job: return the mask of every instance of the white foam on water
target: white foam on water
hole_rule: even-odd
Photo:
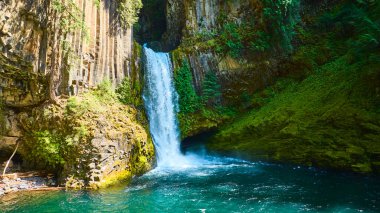
[[[145,66],[145,87],[143,97],[149,120],[151,134],[155,145],[157,161],[157,168],[154,170],[161,170],[162,173],[173,171],[180,171],[197,168],[208,168],[230,166],[236,163],[239,165],[245,161],[228,158],[222,158],[192,154],[183,155],[180,150],[180,132],[178,126],[178,121],[176,115],[179,109],[178,99],[178,95],[174,87],[172,66],[169,54],[161,52],[155,52],[144,44]]]

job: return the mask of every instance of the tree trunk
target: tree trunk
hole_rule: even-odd
[[[11,156],[7,162],[3,171],[2,176],[3,176],[3,178],[6,173],[6,171],[8,167],[10,162],[14,156],[17,151],[18,147],[19,147],[19,143],[20,143],[18,139],[16,145],[16,146],[14,151]]]

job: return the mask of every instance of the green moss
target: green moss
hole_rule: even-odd
[[[347,3],[337,6],[338,9],[324,14],[329,18],[318,19],[312,28],[298,29],[298,37],[302,44],[284,64],[283,78],[279,79],[275,84],[250,96],[246,104],[254,108],[233,122],[224,126],[211,140],[208,146],[211,150],[232,153],[237,152],[251,159],[261,159],[348,170],[365,173],[370,172],[379,172],[378,159],[380,155],[380,105],[379,96],[380,74],[378,70],[380,63],[380,51],[369,46],[366,41],[362,40],[362,36],[370,34],[373,39],[378,40],[380,36],[378,32],[379,24],[375,24],[380,18],[378,13],[373,12],[375,7],[368,8],[355,4]],[[343,22],[352,28],[332,28],[324,34],[318,33],[324,24],[339,26]],[[379,43],[373,45],[379,48]]]
[[[179,122],[182,137],[185,138],[216,127],[221,123],[233,116],[235,113],[234,109],[221,106],[221,87],[215,72],[211,71],[208,71],[202,84],[201,96],[197,94],[193,85],[193,77],[190,66],[185,55],[179,50],[175,50],[172,55],[175,66],[179,66],[175,69],[174,76],[174,81],[177,92],[179,96],[179,111],[177,115]],[[179,59],[179,57],[184,57],[186,58]]]
[[[54,135],[50,132],[46,130],[44,131],[37,131],[32,133],[33,135],[33,145],[29,144],[32,148],[30,151],[30,155],[32,155],[35,160],[39,161],[43,161],[47,163],[50,167],[56,168],[56,167],[64,165],[65,162],[63,157],[61,153],[64,145],[64,141],[61,136],[55,135]]]
[[[107,188],[111,186],[113,186],[130,181],[132,177],[132,173],[130,171],[126,170],[122,171],[116,172],[114,172],[111,174],[106,176],[101,182],[94,184],[90,185],[90,187],[94,189],[101,188]]]
[[[141,109],[143,108],[142,91],[144,83],[140,61],[142,52],[142,47],[135,41],[134,41],[132,58],[131,69],[130,77],[125,77],[121,83],[116,89],[116,93],[118,100],[124,104],[128,105],[132,105],[137,108]]]
[[[377,110],[378,106],[375,96],[369,95],[375,93],[376,89],[369,86],[367,79],[373,79],[376,75],[371,71],[380,64],[368,64],[364,61],[353,64],[348,63],[348,56],[343,56],[315,70],[317,72],[300,83],[292,81],[280,81],[265,91],[275,92],[265,98],[259,95],[253,96],[252,104],[262,106],[223,128],[215,137],[209,147],[214,150],[225,151],[234,150],[244,152],[252,158],[260,158],[327,167],[340,168],[363,172],[371,172],[371,158],[375,155],[373,150],[380,150],[380,144],[378,140],[365,135],[371,132],[376,135],[380,134],[379,130],[380,124],[380,115]],[[285,86],[280,84],[286,84],[285,89],[277,90]]]
[[[194,112],[200,109],[202,105],[199,97],[196,93],[193,84],[193,78],[189,63],[188,63],[187,59],[183,59],[182,64],[182,66],[176,70],[175,69],[174,76],[174,81],[176,90],[179,96],[179,103],[180,113],[181,113],[185,114]]]

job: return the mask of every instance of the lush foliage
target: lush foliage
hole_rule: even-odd
[[[96,96],[98,100],[105,102],[112,102],[115,100],[116,96],[115,92],[112,86],[112,83],[108,80],[103,80],[97,87],[97,89],[92,91],[91,93]]]
[[[33,147],[30,151],[30,155],[33,155],[34,160],[39,161],[46,162],[48,166],[55,168],[64,165],[65,161],[63,155],[64,150],[71,145],[65,143],[66,141],[61,137],[50,132],[46,130],[39,132],[39,131],[32,133],[34,138],[33,143]]]
[[[291,42],[293,38],[295,33],[294,29],[300,20],[299,15],[299,0],[279,0],[275,1],[269,0],[264,0],[264,8],[263,17],[264,21],[265,31],[270,36],[270,40],[271,44],[277,47],[282,49],[283,51],[288,52],[292,50],[292,46]]]
[[[373,14],[380,14],[380,4],[375,2],[369,1],[357,1],[357,3],[350,3],[345,5],[340,8],[335,12],[331,13],[327,13],[321,17],[321,22],[325,29],[331,28],[335,29],[335,33],[342,39],[345,39],[348,45],[356,56],[367,55],[368,51],[372,52],[377,50],[380,45],[380,19],[378,15]]]
[[[141,0],[116,0],[117,6],[117,14],[120,24],[123,28],[128,28],[138,21],[138,16],[139,12],[143,5]]]
[[[125,104],[133,104],[134,100],[133,94],[134,92],[134,90],[132,90],[131,85],[130,79],[126,77],[119,86],[116,90],[117,96],[120,102],[124,103]]]
[[[54,170],[62,169],[67,160],[73,158],[72,154],[81,142],[85,140],[89,133],[86,127],[82,125],[78,126],[73,126],[71,130],[69,126],[63,131],[53,130],[49,129],[39,130],[34,131],[26,136],[25,144],[24,145],[28,150],[26,157],[30,162],[34,162],[37,167]]]
[[[200,93],[201,93],[200,97],[196,92],[193,86],[193,76],[188,63],[185,59],[182,62],[182,66],[176,69],[174,80],[176,89],[179,96],[179,102],[180,110],[178,114],[178,117],[182,134],[185,137],[196,133],[196,131],[210,129],[216,127],[221,122],[235,115],[235,111],[233,108],[221,106],[221,86],[219,83],[215,72],[209,71],[205,74]]]
[[[379,115],[380,111],[379,91],[380,79],[379,68],[380,64],[379,35],[380,20],[379,3],[372,1],[344,2],[318,18],[307,28],[297,29],[300,45],[286,62],[289,72],[286,78],[279,79],[275,84],[246,98],[247,102],[253,109],[220,130],[209,146],[214,150],[238,152],[261,159],[284,161],[312,166],[318,166],[350,170],[360,172],[379,171],[377,155],[380,149],[380,119]],[[303,78],[294,77],[304,72]]]
[[[88,136],[90,136],[89,125],[86,115],[90,112],[94,114],[99,114],[106,113],[109,109],[107,104],[114,104],[116,101],[116,96],[109,81],[103,81],[98,87],[97,89],[85,94],[80,97],[74,96],[69,98],[65,107],[63,115],[55,115],[56,116],[62,116],[59,121],[61,123],[55,123],[50,126],[41,126],[37,125],[31,133],[25,136],[25,146],[27,150],[26,157],[29,161],[34,162],[39,167],[56,171],[62,169],[67,160],[75,160],[76,156],[72,156],[80,146],[86,145]],[[58,109],[54,109],[54,105],[52,109],[45,109],[44,114],[45,118],[54,117],[54,113],[61,111]]]
[[[220,105],[221,99],[221,86],[218,82],[218,80],[215,72],[211,71],[209,71],[205,74],[205,78],[203,81],[202,90],[202,94],[201,98],[204,103],[209,106],[216,106]]]
[[[117,93],[118,100],[124,104],[130,105],[134,105],[136,107],[140,107],[142,104],[141,93],[141,89],[140,85],[138,81],[132,82],[131,78],[126,77],[118,87],[116,90],[116,95]]]
[[[194,89],[193,84],[193,79],[189,64],[187,60],[183,60],[182,65],[182,66],[175,71],[174,80],[176,89],[179,96],[180,112],[183,113],[189,113],[194,112],[200,109],[200,100]]]
[[[269,51],[277,51],[281,53],[288,54],[293,50],[292,41],[296,33],[296,29],[297,25],[300,21],[299,14],[299,0],[278,0],[274,1],[264,0],[256,5],[256,12],[247,9],[240,15],[239,19],[229,16],[225,11],[221,10],[217,18],[218,26],[216,29],[206,29],[201,27],[195,35],[184,39],[184,46],[196,45],[200,48],[211,49],[221,54],[225,54],[235,58],[246,57],[255,54],[262,54]]]
[[[244,22],[239,24],[232,22],[228,22],[222,25],[217,42],[216,51],[220,53],[226,53],[231,56],[235,58],[241,57],[244,53],[251,52],[259,53],[268,50],[270,46],[269,39],[269,35],[262,31],[254,29],[257,27],[251,22]]]

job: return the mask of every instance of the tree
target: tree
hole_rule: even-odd
[[[205,76],[202,87],[202,100],[208,105],[216,105],[220,103],[221,91],[221,87],[219,83],[215,72],[211,71],[208,71]]]
[[[194,89],[193,84],[192,73],[191,73],[189,64],[186,59],[184,59],[180,68],[179,67],[175,73],[174,81],[175,79],[175,85],[179,98],[180,111],[183,113],[189,113],[194,112],[200,108],[200,103],[199,98]]]

